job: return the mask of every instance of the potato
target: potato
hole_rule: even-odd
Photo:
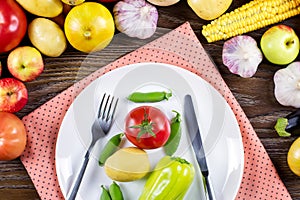
[[[59,27],[59,25],[52,21],[46,18],[36,18],[29,24],[28,29],[28,35],[31,42],[41,53],[47,56],[52,57],[57,57],[61,55],[65,50],[67,46],[67,41],[64,34],[63,30]]]
[[[55,17],[62,13],[63,9],[63,4],[61,0],[20,0],[16,0],[24,9],[33,14],[38,16],[45,17]]]
[[[113,180],[122,182],[126,182],[133,181],[143,178],[150,170],[150,162],[147,154],[144,150],[134,147],[127,147],[119,150],[107,159],[104,166],[105,172],[109,178],[110,177]]]

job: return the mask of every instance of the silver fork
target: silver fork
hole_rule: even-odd
[[[109,95],[106,97],[106,93],[105,93],[102,98],[98,111],[98,113],[97,117],[94,122],[91,129],[92,135],[92,140],[84,158],[84,161],[80,170],[80,171],[68,200],[74,200],[76,196],[81,182],[86,168],[90,157],[90,155],[95,144],[98,140],[106,135],[109,131],[112,125],[113,118],[115,113],[118,101],[118,97],[115,101],[114,97]]]

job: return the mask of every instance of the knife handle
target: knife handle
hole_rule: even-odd
[[[216,200],[214,193],[214,191],[211,185],[211,181],[210,183],[208,176],[205,176],[205,180],[206,184],[208,200]]]

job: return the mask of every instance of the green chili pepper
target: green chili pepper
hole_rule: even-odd
[[[158,102],[163,100],[167,100],[172,96],[172,92],[149,92],[145,93],[141,92],[134,92],[128,96],[128,100],[129,100],[133,102],[139,103],[144,102]]]
[[[195,171],[193,165],[184,159],[179,157],[165,156],[159,161],[154,170],[150,175],[146,182],[143,190],[141,196],[140,194],[139,200],[166,200],[164,199],[173,200],[182,199],[188,190],[193,180],[195,175]]]
[[[176,113],[176,116],[172,118],[171,123],[171,132],[169,138],[164,146],[164,151],[165,151],[167,155],[172,156],[176,151],[179,145],[179,144],[181,137],[181,115],[176,111],[174,110],[172,111]]]
[[[109,193],[107,189],[102,185],[101,184],[102,192],[102,193],[100,197],[100,200],[111,200],[110,194]]]
[[[114,180],[113,183],[110,185],[109,189],[109,193],[111,197],[112,200],[124,200],[122,192],[120,187]]]
[[[107,142],[102,151],[99,158],[99,165],[102,166],[103,166],[108,157],[110,157],[113,153],[117,151],[120,144],[125,134],[124,133],[120,133],[116,135],[115,135]]]

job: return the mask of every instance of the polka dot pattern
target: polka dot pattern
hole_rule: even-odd
[[[277,173],[273,164],[245,114],[200,43],[189,24],[190,23],[186,23],[178,28],[152,42],[104,67],[95,72],[86,78],[78,82],[31,113],[22,119],[28,131],[28,142],[25,151],[21,157],[21,160],[28,172],[41,198],[47,200],[60,199],[64,199],[59,187],[55,169],[55,145],[59,128],[65,113],[75,97],[91,82],[102,75],[116,68],[135,63],[146,62],[158,62],[170,64],[184,68],[198,75],[208,82],[220,92],[226,100],[232,109],[238,121],[242,136],[245,156],[244,159],[244,171],[241,186],[235,199],[282,199],[287,200],[291,198],[286,188]]]

